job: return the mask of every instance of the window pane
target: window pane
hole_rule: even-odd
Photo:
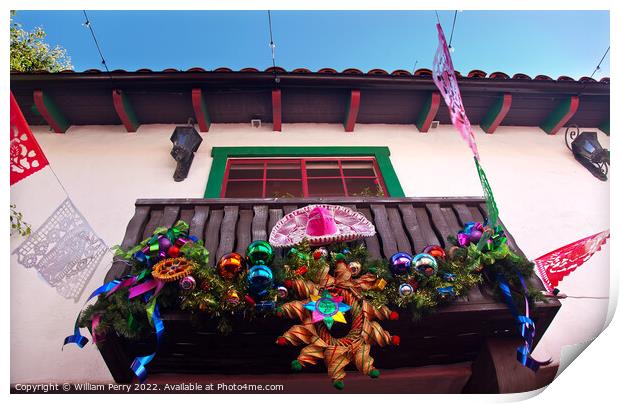
[[[231,179],[262,179],[263,175],[263,163],[242,164],[238,163],[232,162],[230,166],[228,178]]]
[[[383,196],[380,189],[379,185],[375,183],[375,179],[369,178],[347,178],[345,180],[349,196]]]
[[[285,163],[271,162],[267,162],[267,178],[280,179],[301,179],[301,167],[300,162],[289,162]]]
[[[309,196],[345,196],[344,189],[341,178],[331,178],[329,179],[308,179],[308,190]]]
[[[282,198],[303,197],[302,182],[300,181],[267,181],[266,185],[265,198]]]
[[[373,162],[368,160],[364,161],[344,160],[342,162],[344,177],[359,176],[368,176],[372,177],[376,176],[373,165]]]
[[[337,161],[306,161],[306,169],[308,177],[340,177],[341,175],[339,167]]]
[[[228,198],[262,198],[262,188],[263,186],[262,181],[235,181],[233,182],[228,182],[227,185],[225,197]]]

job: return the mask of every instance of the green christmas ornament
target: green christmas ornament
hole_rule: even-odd
[[[246,255],[248,261],[253,265],[269,265],[273,260],[274,256],[273,249],[269,243],[261,240],[253,241],[247,248]]]

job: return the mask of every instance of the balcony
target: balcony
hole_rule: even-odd
[[[401,336],[400,347],[372,348],[376,366],[388,376],[372,383],[372,392],[402,392],[517,392],[535,389],[550,383],[558,367],[543,368],[537,374],[517,364],[515,351],[520,342],[515,322],[506,305],[496,300],[491,290],[484,284],[471,290],[467,295],[416,322],[410,321],[408,313],[401,313],[401,320],[385,323],[386,330]],[[429,244],[449,245],[448,236],[456,234],[467,221],[484,221],[486,212],[483,198],[317,198],[295,199],[141,199],[136,202],[135,214],[129,223],[121,247],[125,249],[147,237],[159,226],[171,226],[179,219],[190,224],[190,234],[205,240],[211,265],[224,254],[233,251],[244,251],[252,240],[267,240],[275,223],[285,215],[300,207],[316,203],[338,204],[357,210],[373,222],[377,231],[376,236],[364,240],[370,255],[376,258],[387,258],[397,251],[417,253]],[[233,320],[233,334],[226,336],[218,334],[213,321],[191,322],[188,314],[180,312],[162,313],[166,327],[165,342],[148,368],[151,382],[198,380],[206,374],[211,379],[233,374],[237,383],[245,377],[263,383],[283,379],[297,381],[287,392],[320,392],[324,385],[331,389],[324,376],[311,373],[325,371],[319,366],[304,369],[304,375],[290,374],[290,361],[296,357],[298,348],[277,346],[274,340],[293,324],[276,317],[260,318],[248,323],[241,318]],[[129,366],[134,356],[151,353],[155,345],[155,338],[140,342],[128,341],[116,335],[109,335],[98,347],[116,382],[127,383],[133,378]],[[561,304],[552,299],[537,305],[532,316],[536,323],[537,342],[549,326]],[[129,267],[123,261],[115,261],[107,274],[106,281],[125,275]],[[358,391],[347,386],[347,392],[363,392],[368,381],[360,378]],[[506,228],[509,245],[518,252],[522,252]],[[307,381],[314,376],[321,377],[310,388]],[[535,276],[531,283],[542,290],[542,284]],[[348,379],[355,385],[355,375]]]

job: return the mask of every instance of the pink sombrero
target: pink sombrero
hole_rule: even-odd
[[[345,242],[375,235],[375,229],[373,224],[361,214],[350,209],[336,205],[309,205],[305,207],[295,210],[278,221],[271,232],[269,240],[270,244],[275,247],[291,247],[307,239],[312,246],[324,245],[337,242]]]

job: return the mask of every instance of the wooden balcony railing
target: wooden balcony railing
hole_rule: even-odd
[[[377,235],[364,241],[371,256],[387,258],[397,251],[416,253],[431,244],[447,245],[449,235],[455,235],[467,221],[484,221],[486,214],[484,199],[468,197],[452,198],[327,198],[291,199],[141,199],[136,202],[135,214],[129,223],[121,247],[128,248],[147,237],[159,226],[171,226],[180,218],[190,225],[190,234],[205,240],[212,265],[224,254],[232,251],[243,252],[251,241],[268,239],[271,230],[277,221],[297,208],[316,203],[340,204],[359,211],[375,224]],[[473,362],[475,371],[468,382],[469,391],[484,391],[488,385],[490,391],[518,391],[533,383],[528,369],[516,368],[516,352],[511,356],[510,375],[503,375],[496,355],[489,353],[492,340],[512,341],[509,349],[516,349],[517,327],[505,304],[496,300],[486,285],[480,285],[458,300],[415,323],[410,320],[408,313],[401,313],[401,320],[384,324],[387,330],[401,336],[401,347],[373,350],[377,368],[388,369]],[[205,320],[199,324],[192,322],[187,314],[179,312],[163,313],[166,330],[165,342],[148,368],[151,374],[166,373],[225,374],[256,371],[262,374],[288,373],[290,361],[296,357],[297,348],[276,346],[274,340],[292,325],[285,320],[273,318],[259,318],[250,323],[241,319],[234,320],[233,334],[224,338],[215,331],[215,321]],[[99,348],[116,382],[129,382],[132,376],[129,365],[133,356],[147,354],[154,349],[154,341],[131,342],[113,335],[100,344]],[[542,336],[561,306],[556,300],[537,304],[533,317],[536,322],[537,340]],[[129,268],[126,263],[116,260],[107,274],[106,281],[123,276]],[[502,389],[502,378],[509,377],[513,380],[526,380]],[[509,243],[518,253],[522,252],[506,228]],[[542,290],[542,285],[536,277],[531,282]],[[479,382],[484,377],[493,379],[493,383]],[[320,366],[306,371],[321,371]]]

